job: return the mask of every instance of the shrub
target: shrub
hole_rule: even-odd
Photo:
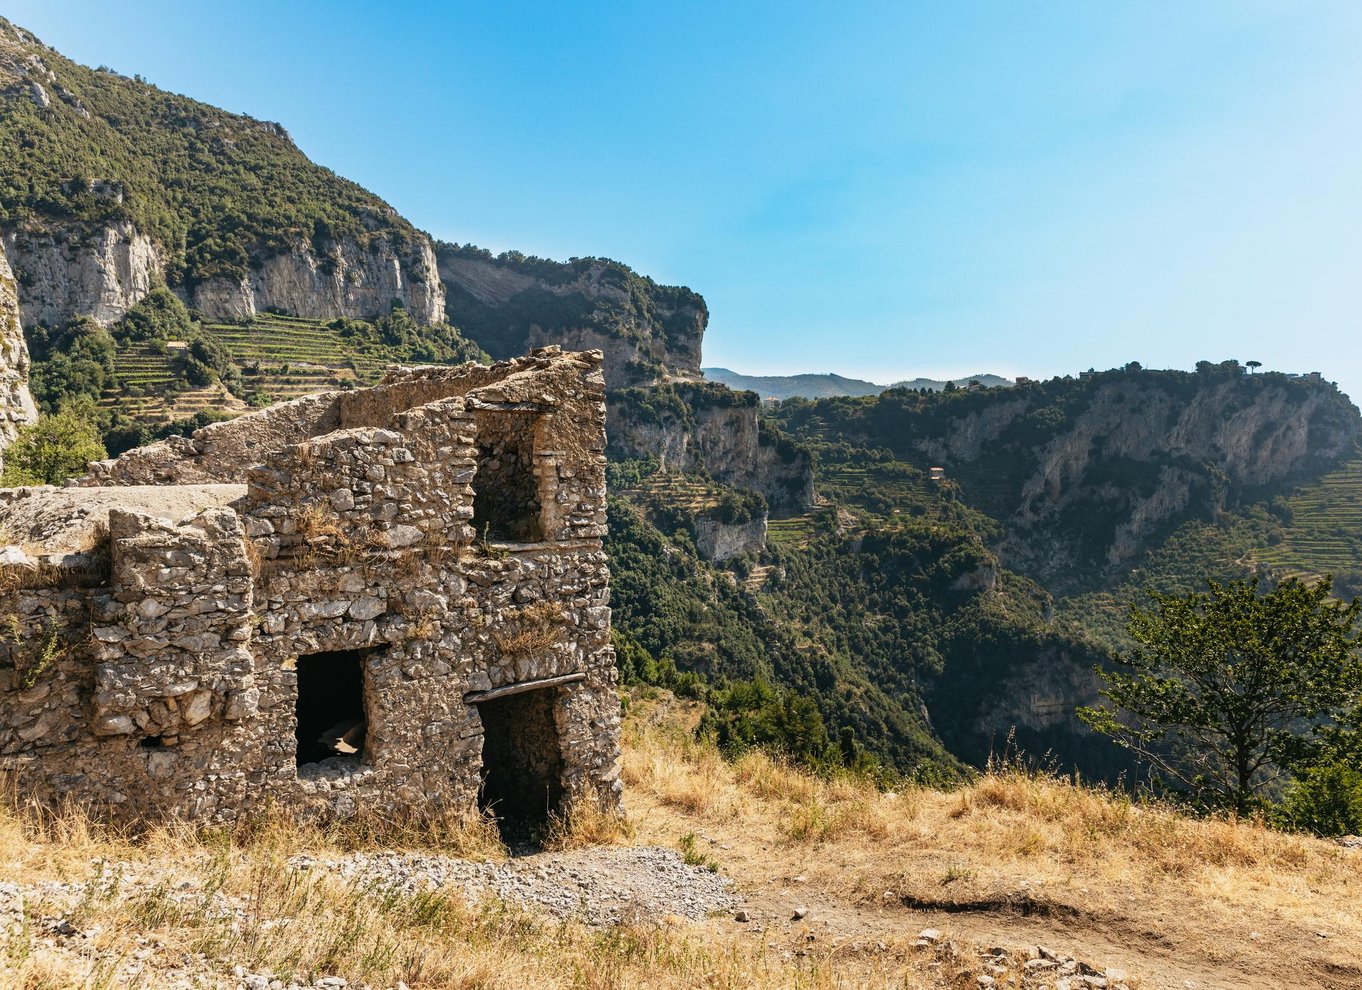
[[[1280,827],[1298,831],[1308,831],[1320,836],[1336,836],[1362,833],[1362,771],[1341,763],[1329,763],[1310,768],[1293,782],[1280,805],[1272,813],[1273,822]]]
[[[64,410],[55,415],[42,418],[39,422],[24,426],[13,443],[5,452],[5,464],[0,484],[7,487],[24,485],[59,484],[71,477],[84,471],[88,462],[104,459],[107,455],[94,424],[76,411]]]

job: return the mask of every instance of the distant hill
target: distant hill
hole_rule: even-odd
[[[984,387],[1010,387],[1015,384],[1012,380],[996,375],[983,373],[951,380],[954,384],[961,387],[967,386],[971,381],[977,381]],[[897,382],[891,388],[905,388],[914,390],[924,388],[933,391],[941,391],[948,381],[923,378],[914,379]]]
[[[818,374],[812,373],[787,376],[754,376],[744,375],[725,368],[702,368],[706,378],[734,389],[754,391],[764,398],[786,399],[794,396],[811,399],[844,396],[870,396],[879,394],[889,388],[927,389],[937,391],[944,388],[948,381],[923,378],[900,382],[889,386],[830,373]],[[1011,380],[990,373],[954,379],[954,384],[963,387],[975,379],[986,387],[1012,386]]]
[[[880,394],[887,386],[831,374],[802,374],[790,376],[748,376],[723,368],[703,368],[702,372],[707,379],[727,386],[735,390],[746,390],[758,393],[761,397],[783,399],[792,397],[817,398],[843,396],[866,396]]]

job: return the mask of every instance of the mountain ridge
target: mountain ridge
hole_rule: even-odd
[[[237,319],[272,308],[323,318],[381,316],[396,298],[419,323],[443,320],[444,302],[431,241],[380,198],[305,157],[280,125],[225,111],[120,74],[79,65],[5,19],[0,21],[0,240],[18,284],[23,324],[54,326],[78,314],[90,315],[106,325],[120,317],[159,283],[169,285],[189,304],[211,317]]]
[[[996,376],[903,382],[889,388],[836,376],[771,376],[750,382],[872,388],[871,394],[785,401],[767,409],[756,392],[700,377],[708,308],[699,292],[662,284],[608,258],[553,260],[430,241],[379,199],[304,159],[280,128],[158,92],[137,81],[75,66],[6,22],[0,30],[0,128],[33,144],[0,158],[0,243],[16,277],[0,286],[0,315],[7,314],[1,396],[22,378],[26,330],[46,411],[92,397],[105,417],[136,400],[147,419],[167,416],[166,397],[188,382],[235,389],[236,406],[356,384],[390,361],[453,361],[477,355],[471,341],[502,357],[542,343],[603,349],[607,374],[616,645],[623,679],[681,690],[707,703],[709,728],[727,745],[767,745],[813,765],[952,777],[987,758],[991,744],[1016,725],[1020,743],[1092,776],[1115,778],[1129,764],[1076,723],[1071,710],[1095,691],[1094,666],[1111,662],[1110,604],[1126,571],[1144,565],[1182,527],[1213,527],[1242,509],[1245,531],[1269,532],[1266,508],[1294,477],[1310,480],[1335,467],[1356,447],[1358,413],[1321,384],[1203,362],[1195,373],[1124,370],[1013,385]],[[319,319],[339,304],[318,287],[372,247],[389,268],[419,239],[432,253],[418,265],[427,297],[447,300],[440,312],[366,294],[384,312],[374,320]],[[200,199],[162,174],[125,176],[129,135],[145,135],[149,149],[196,149],[205,174],[221,180]],[[295,215],[236,173],[245,144],[265,155],[258,163],[321,198]],[[214,323],[184,309],[184,297],[238,314],[234,300],[296,310]],[[56,180],[62,140],[73,139],[83,181]],[[220,230],[222,191],[232,190],[247,226]],[[1185,554],[1177,580],[1209,572],[1205,553]],[[84,124],[112,133],[108,160],[95,155]],[[1232,569],[1246,558],[1239,531],[1223,537]],[[158,437],[203,425],[206,405],[191,422],[157,423]],[[415,318],[450,311],[468,336]],[[111,123],[113,108],[173,114]],[[22,151],[38,163],[33,189],[20,183]],[[128,445],[150,439],[128,428]]]
[[[1000,376],[984,373],[953,379],[934,379],[921,377],[884,385],[831,373],[806,373],[791,375],[747,375],[719,367],[706,367],[701,369],[706,378],[737,390],[754,391],[764,399],[804,398],[809,399],[844,396],[858,397],[876,395],[891,389],[905,388],[915,390],[924,388],[933,391],[943,390],[949,385],[968,388],[973,381],[984,387],[1011,387],[1015,382]]]

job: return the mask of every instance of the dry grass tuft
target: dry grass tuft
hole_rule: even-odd
[[[338,517],[320,503],[313,503],[304,507],[296,516],[297,532],[305,542],[314,543],[329,539],[339,541],[345,539],[345,534]]]
[[[620,844],[628,841],[635,833],[634,826],[619,812],[601,810],[596,804],[579,803],[566,817],[553,816],[542,840],[543,850],[553,852]]]
[[[502,614],[502,623],[491,631],[501,656],[510,659],[518,659],[540,656],[548,651],[560,641],[564,632],[560,624],[564,615],[562,606],[556,602],[538,602]]]

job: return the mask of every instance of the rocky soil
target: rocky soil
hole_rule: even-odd
[[[609,847],[481,862],[420,853],[368,852],[321,860],[301,854],[288,862],[301,875],[320,870],[337,874],[360,896],[411,896],[431,890],[459,890],[471,905],[496,899],[515,909],[594,926],[678,924],[701,921],[717,912],[729,913],[736,903],[731,880],[705,867],[688,865],[676,851],[659,847]],[[108,980],[100,985],[182,990],[229,988],[236,990],[336,990],[349,984],[341,977],[323,975],[301,983],[289,974],[257,973],[228,960],[191,952],[153,931],[136,936],[139,948],[130,954],[102,947],[101,927],[78,923],[83,904],[120,902],[134,918],[139,904],[155,901],[195,912],[208,911],[232,925],[248,922],[250,906],[242,899],[211,890],[159,866],[94,861],[89,879],[32,883],[0,882],[0,986],[8,986],[6,975],[11,962],[30,955],[46,956],[69,971],[99,973]]]

